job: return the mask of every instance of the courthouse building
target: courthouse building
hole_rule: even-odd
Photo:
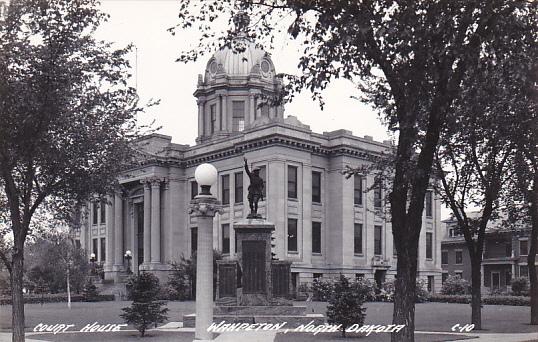
[[[236,249],[233,224],[249,213],[247,197],[248,178],[243,168],[243,157],[247,158],[250,166],[259,168],[266,183],[265,194],[258,212],[275,225],[275,254],[278,259],[292,261],[292,281],[294,287],[318,277],[333,277],[339,274],[374,279],[380,282],[395,275],[397,258],[393,243],[390,220],[384,207],[386,192],[382,186],[374,186],[375,173],[345,178],[341,172],[348,166],[370,165],[375,158],[391,147],[390,142],[376,142],[370,136],[358,137],[344,129],[330,132],[316,133],[293,116],[284,117],[284,107],[265,104],[266,98],[278,92],[282,84],[269,55],[244,37],[245,50],[239,53],[223,48],[211,57],[194,93],[198,106],[198,135],[195,146],[172,143],[169,136],[152,134],[139,141],[135,149],[136,164],[119,178],[120,188],[108,203],[88,203],[85,223],[76,233],[76,240],[103,264],[106,278],[118,280],[125,269],[124,253],[129,249],[133,254],[132,270],[149,270],[164,278],[170,262],[179,260],[181,255],[188,257],[196,250],[197,220],[188,216],[188,203],[199,191],[194,178],[194,169],[202,163],[210,163],[218,169],[218,181],[210,190],[223,203],[224,213],[214,218],[214,248],[222,253],[224,258],[234,258]],[[427,192],[419,254],[419,276],[428,282],[430,290],[439,290],[441,285],[441,238],[440,202],[431,190]]]

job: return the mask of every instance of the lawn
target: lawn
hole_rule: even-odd
[[[26,331],[31,332],[38,323],[50,324],[74,324],[73,330],[78,331],[86,325],[96,322],[103,324],[123,323],[119,316],[122,307],[128,306],[130,302],[120,302],[72,303],[72,308],[68,311],[66,303],[26,304]],[[427,303],[416,304],[416,330],[427,332],[450,332],[452,327],[457,324],[463,325],[470,322],[471,309],[469,304]],[[528,324],[530,313],[530,307],[512,306],[485,305],[483,309],[483,328],[482,333],[515,333],[536,332],[536,327]],[[375,302],[366,304],[367,310],[365,324],[387,325],[391,323],[392,317],[393,303],[386,303]],[[168,322],[177,322],[182,320],[183,314],[194,312],[194,302],[168,302],[169,314]],[[58,341],[89,341],[96,338],[96,334],[67,334],[33,336],[37,338]],[[192,333],[169,331],[149,332],[153,337],[146,340],[174,340],[179,341],[192,339]],[[0,306],[0,329],[4,332],[10,331],[11,323],[11,306]],[[312,334],[278,334],[276,341],[312,340]],[[385,332],[368,336],[358,335],[348,340],[373,341],[384,341],[389,339],[390,335]],[[106,339],[110,341],[119,341],[133,339],[137,332],[126,332],[116,333],[106,333]],[[417,334],[417,341],[451,340],[456,336]],[[307,304],[308,312],[325,313],[327,303],[313,302]],[[314,340],[342,341],[338,333],[318,335]],[[295,305],[306,305],[306,302],[296,302]],[[134,329],[130,327],[122,329]]]

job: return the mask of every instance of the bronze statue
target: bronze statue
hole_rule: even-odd
[[[248,187],[248,199],[251,212],[246,218],[262,218],[260,214],[257,213],[258,207],[258,201],[263,200],[264,180],[259,176],[260,169],[258,168],[253,169],[251,173],[248,166],[247,160],[248,159],[244,158],[245,165],[244,163],[245,170],[250,180],[250,184]]]

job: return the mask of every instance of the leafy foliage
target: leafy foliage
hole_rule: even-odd
[[[377,294],[375,295],[375,299],[379,301],[388,302],[393,302],[395,293],[395,280],[390,280],[384,282],[381,287],[381,288],[377,290]],[[427,301],[430,295],[425,286],[424,281],[417,279],[416,283],[415,302],[420,303]]]
[[[147,272],[143,272],[139,276],[133,275],[128,282],[128,297],[133,301],[130,307],[122,308],[123,313],[119,315],[128,323],[134,325],[136,329],[140,332],[141,337],[144,337],[147,329],[150,325],[164,322],[167,318],[168,309],[161,307],[166,304],[162,301],[157,300],[160,290],[160,286],[158,278],[154,275]]]
[[[368,286],[367,282],[361,281],[350,282],[348,278],[341,274],[339,280],[334,285],[334,294],[330,297],[327,312],[328,322],[331,324],[341,324],[342,337],[345,337],[345,332],[346,328],[354,324],[362,325],[364,322],[366,309],[362,305],[370,298],[372,291],[372,285]]]
[[[520,277],[512,279],[511,284],[512,293],[516,296],[521,296],[528,295],[529,286],[529,282],[528,278],[524,277]]]
[[[462,295],[467,294],[469,289],[469,285],[468,281],[464,279],[459,276],[454,275],[450,275],[445,281],[440,292],[445,295]]]
[[[494,0],[490,1],[468,0],[442,1],[421,0],[323,1],[275,0],[223,2],[219,0],[198,1],[188,0],[180,4],[179,24],[171,32],[194,27],[199,31],[202,39],[196,48],[182,53],[178,60],[185,62],[195,60],[202,54],[223,46],[229,46],[236,50],[241,49],[236,38],[239,33],[271,43],[277,32],[286,32],[291,39],[302,43],[303,53],[298,63],[302,75],[286,75],[287,82],[282,98],[289,101],[299,89],[308,88],[316,99],[321,99],[321,93],[333,79],[344,78],[354,82],[362,99],[379,112],[388,128],[398,134],[398,143],[392,159],[394,167],[391,171],[392,188],[389,194],[392,226],[398,257],[394,324],[404,324],[405,328],[395,334],[395,340],[414,340],[414,284],[417,273],[417,253],[426,190],[430,185],[433,164],[441,132],[450,120],[456,99],[462,99],[466,89],[462,84],[473,77],[483,65],[494,56],[510,54],[520,49],[506,49],[505,43],[529,46],[537,27],[537,2],[521,0]],[[242,11],[251,16],[250,24],[245,28],[220,32],[212,30],[214,25],[223,12],[229,13],[229,24],[234,15]],[[518,56],[527,65],[533,63],[535,57],[524,48]],[[480,120],[482,112],[471,112],[471,118]]]
[[[319,279],[314,279],[312,284],[311,289],[313,293],[313,299],[319,301],[325,301],[329,300],[332,295],[334,294],[335,290],[335,285],[334,281],[330,280],[324,280],[317,278]]]
[[[98,298],[99,292],[98,294],[97,288],[90,278],[88,278],[84,286],[83,295],[85,301],[90,302],[96,301]]]
[[[187,259],[182,255],[179,262],[173,262],[171,265],[171,270],[168,281],[168,285],[173,291],[172,295],[172,299],[183,300],[189,300],[194,298],[193,293],[193,288],[195,287],[195,283],[193,282],[194,276],[194,266],[191,259]]]

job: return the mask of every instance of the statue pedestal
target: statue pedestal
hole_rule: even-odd
[[[291,299],[291,261],[272,260],[271,253],[271,236],[275,228],[273,224],[262,219],[247,219],[233,223],[237,239],[237,260],[217,260],[217,275],[216,298],[213,321],[218,323],[222,321],[229,323],[274,323],[287,322],[288,327],[296,327],[313,321],[317,325],[324,324],[325,320],[323,315],[306,313],[306,306],[293,306]],[[194,323],[194,315],[183,315],[183,321],[184,327],[191,327]]]

